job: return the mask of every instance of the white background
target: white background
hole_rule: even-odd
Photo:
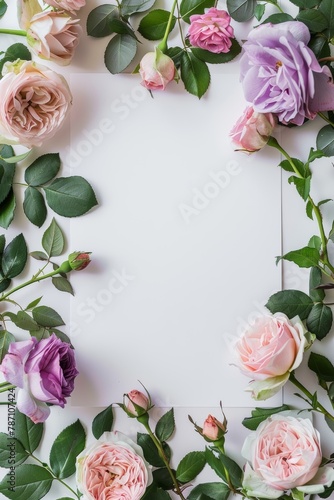
[[[228,65],[210,66],[212,80],[208,93],[200,100],[186,93],[181,82],[170,84],[165,92],[156,92],[153,99],[139,83],[138,75],[111,75],[103,65],[103,53],[108,39],[95,39],[85,36],[85,22],[90,9],[105,2],[91,1],[80,13],[83,35],[72,64],[64,69],[48,63],[53,69],[67,76],[73,95],[73,107],[67,123],[54,139],[32,154],[22,167],[44,152],[61,152],[63,175],[82,175],[93,185],[100,204],[87,215],[71,221],[55,216],[68,238],[67,251],[81,250],[92,251],[92,263],[84,272],[70,276],[76,293],[74,299],[45,284],[39,285],[18,297],[23,303],[43,294],[43,303],[56,309],[64,319],[75,347],[79,371],[75,391],[65,410],[53,407],[39,455],[46,461],[50,445],[61,429],[80,417],[91,441],[91,420],[109,403],[122,401],[122,393],[141,388],[138,379],[148,388],[156,407],[152,416],[153,422],[171,406],[175,407],[176,432],[172,442],[174,468],[187,452],[204,448],[204,442],[194,431],[188,419],[189,413],[200,426],[209,413],[221,418],[219,402],[223,404],[228,421],[227,451],[242,467],[241,446],[247,431],[240,423],[256,404],[245,390],[248,382],[233,365],[233,344],[245,327],[264,311],[264,306],[270,294],[284,288],[307,289],[307,272],[292,266],[275,266],[275,256],[305,245],[317,228],[305,216],[303,203],[283,174],[282,188],[278,154],[269,147],[251,156],[235,152],[228,136],[232,126],[245,108],[239,77],[238,59]],[[298,129],[290,130],[279,138],[291,155],[305,159],[321,124],[317,121]],[[41,249],[40,241],[53,213],[40,231],[29,223],[19,211],[17,217],[6,234],[8,240],[23,231],[31,251]],[[314,199],[332,197],[332,167],[329,160],[320,160],[317,165]],[[117,409],[116,428],[134,438],[140,426]],[[300,407],[300,401],[292,396],[294,389],[287,384],[283,393],[261,405],[275,406],[287,401]],[[324,453],[331,454],[332,435],[318,417],[316,421],[324,436]],[[2,27],[16,27],[15,9],[12,4],[2,23]],[[315,386],[312,375],[302,366],[297,376]],[[52,500],[65,495],[66,490],[54,488],[46,497]],[[6,407],[0,407],[2,431],[6,432],[7,420]],[[328,353],[333,341],[326,339],[316,350]],[[18,38],[2,36],[0,42],[4,49]],[[33,263],[25,270],[26,279],[34,272],[38,263]],[[216,476],[206,468],[201,478],[216,480]],[[242,39],[241,27],[236,25],[236,37]]]

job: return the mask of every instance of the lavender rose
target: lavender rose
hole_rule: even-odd
[[[52,61],[60,65],[68,65],[73,57],[75,49],[79,42],[79,37],[82,31],[79,24],[79,19],[73,19],[64,12],[53,11],[55,12],[46,11],[34,15],[30,21],[27,31],[27,41],[33,52],[38,56],[44,59]]]
[[[72,98],[70,90],[65,79],[60,75],[48,68],[30,61],[17,61],[13,63],[4,63],[4,76],[0,81],[0,95],[2,96],[0,104],[0,141],[4,144],[20,144],[27,147],[40,146],[44,141],[53,137],[62,124],[69,110]]]
[[[27,341],[14,342],[10,344],[9,349],[0,366],[0,370],[3,374],[6,381],[18,387],[17,404],[18,410],[28,416],[34,423],[43,422],[51,414],[47,403],[63,407],[66,402],[66,398],[70,396],[74,388],[74,380],[78,373],[75,362],[74,352],[69,344],[61,340],[53,334],[48,338],[39,341],[34,337]]]
[[[329,68],[325,66],[321,67],[312,51],[307,46],[310,39],[310,33],[305,24],[297,21],[292,21],[273,25],[269,23],[257,27],[249,34],[248,39],[243,46],[243,53],[240,61],[241,79],[246,100],[253,105],[256,112],[263,113],[274,113],[281,123],[302,125],[305,119],[314,119],[317,112],[330,110],[334,108],[334,87]]]
[[[196,14],[189,17],[191,22],[188,33],[190,42],[193,46],[198,47],[213,53],[226,53],[230,50],[232,43],[231,39],[234,38],[234,31],[230,24],[231,18],[225,10],[220,10],[214,7],[206,10],[204,14],[200,15]]]

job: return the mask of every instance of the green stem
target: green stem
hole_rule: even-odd
[[[320,413],[321,413],[329,419],[333,421],[334,421],[334,416],[326,410],[326,408],[317,401],[316,403],[316,407],[314,408],[312,404],[313,396],[303,384],[297,380],[294,374],[295,373],[291,371],[289,379],[309,400],[310,404],[314,410],[319,412]]]
[[[334,275],[334,268],[329,261],[328,257],[327,248],[327,239],[325,233],[323,224],[322,217],[319,207],[315,203],[310,195],[309,195],[307,199],[311,204],[317,221],[321,239],[323,252],[322,261]],[[303,177],[300,173],[293,160],[286,151],[282,148],[278,142],[274,137],[270,137],[267,143],[269,146],[273,147],[279,151],[288,161],[297,177],[302,179]]]
[[[318,116],[319,116],[325,121],[329,124],[334,127],[334,123],[323,113],[322,112],[318,112]]]
[[[6,29],[2,28],[4,29],[0,29],[0,33],[6,34],[10,34],[22,36],[26,36],[27,34],[27,32],[23,30],[10,29]]]
[[[19,290],[27,286],[32,284],[43,280],[54,276],[55,275],[60,273],[61,272],[60,268],[57,268],[57,269],[49,273],[42,276],[38,276],[39,272],[29,280],[15,287],[10,291],[0,297],[0,302],[6,300],[10,295]]]
[[[277,2],[269,0],[266,0],[266,3],[270,4],[276,7],[280,12],[284,14],[285,13],[283,9],[281,8]]]
[[[0,393],[16,388],[16,386],[6,382],[0,385]]]
[[[38,459],[35,455],[31,454],[30,453],[31,458],[32,458],[42,465],[53,477],[54,479],[58,481],[70,491],[75,497],[79,499],[80,498],[78,494],[66,483],[61,479],[55,475],[50,467],[45,463]]]
[[[160,442],[156,437],[154,433],[152,432],[148,423],[149,422],[142,422],[142,423],[150,436],[154,443],[157,448],[159,455],[162,459],[168,471],[173,482],[176,494],[183,500],[186,500],[182,493],[182,492],[175,476],[169,464],[169,462],[166,456],[162,446]]]
[[[167,42],[173,17],[175,9],[177,4],[177,0],[174,0],[170,13],[165,32],[164,36],[160,43],[159,42],[158,48],[164,53],[165,53],[168,47],[167,46]]]

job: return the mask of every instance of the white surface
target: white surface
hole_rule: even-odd
[[[247,431],[240,423],[255,405],[249,394],[244,392],[248,380],[233,367],[231,346],[246,324],[262,313],[268,296],[281,288],[281,268],[275,266],[275,257],[285,251],[304,246],[317,227],[305,218],[303,202],[284,179],[281,225],[281,187],[278,155],[269,148],[251,156],[234,152],[227,134],[245,106],[238,80],[238,62],[211,67],[212,82],[208,95],[199,101],[185,92],[182,83],[172,84],[165,93],[154,93],[154,100],[139,85],[138,77],[129,75],[111,76],[103,66],[103,55],[106,39],[96,40],[83,36],[71,66],[63,69],[50,65],[67,76],[74,95],[73,111],[66,125],[55,138],[35,154],[60,151],[63,162],[63,175],[81,175],[89,180],[96,190],[101,205],[86,216],[70,221],[57,217],[58,222],[70,237],[69,250],[91,250],[93,262],[85,271],[71,277],[76,292],[75,299],[43,287],[45,302],[59,311],[65,320],[75,346],[80,373],[73,396],[65,410],[53,407],[39,455],[46,460],[52,440],[64,427],[78,418],[83,422],[91,441],[90,422],[104,406],[122,399],[122,394],[139,387],[138,379],[149,389],[155,403],[154,420],[172,405],[176,406],[176,434],[172,441],[174,467],[187,452],[204,448],[204,442],[194,431],[187,417],[189,413],[200,426],[209,412],[220,418],[219,400],[223,403],[228,418],[227,451],[242,466],[240,450]],[[313,146],[316,124],[308,128],[290,130],[281,138],[291,155],[305,157],[304,144]],[[41,233],[20,216],[8,232],[8,237],[24,230],[31,251],[40,248]],[[307,273],[293,266],[284,266],[285,287],[307,289]],[[140,426],[117,410],[116,427],[134,438]],[[322,433],[324,453],[331,453],[332,435],[319,417],[316,422]],[[332,171],[328,160],[321,160],[325,167],[318,175],[327,188]],[[301,404],[293,395],[294,389],[288,385],[284,389],[284,401]],[[91,1],[81,14],[83,28],[89,11],[103,1]],[[2,24],[9,28],[15,21],[15,9],[13,5]],[[7,408],[0,407],[2,432],[7,430]],[[46,497],[51,500],[64,496],[67,491],[55,488]],[[200,479],[218,480],[213,472],[206,468]],[[283,394],[263,404],[271,407],[282,403]],[[3,49],[18,39],[2,37],[0,42]],[[330,351],[332,339],[318,347]],[[30,289],[27,300],[38,295],[38,290]],[[226,184],[218,185],[214,177],[226,178]],[[297,372],[304,380],[307,370],[304,366]],[[316,387],[314,377],[307,373],[307,379]],[[185,218],[186,205],[194,210]]]

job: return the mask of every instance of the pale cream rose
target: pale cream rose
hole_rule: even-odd
[[[3,72],[4,76],[0,81],[0,142],[4,144],[20,144],[27,147],[40,146],[45,141],[54,136],[63,123],[70,108],[72,97],[68,84],[62,76],[48,68],[31,61],[18,61],[5,67]]]
[[[52,61],[60,65],[68,65],[73,57],[76,48],[79,42],[79,38],[82,30],[78,19],[72,19],[68,14],[63,11],[47,11],[36,14],[32,17],[27,30],[27,41],[33,52],[41,58]]]

